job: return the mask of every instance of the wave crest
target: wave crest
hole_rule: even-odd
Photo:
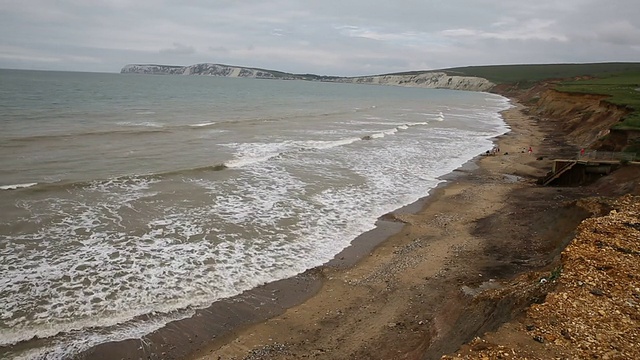
[[[0,190],[15,190],[19,189],[32,187],[38,184],[39,183],[25,183],[21,184],[17,184],[7,185],[0,186]]]

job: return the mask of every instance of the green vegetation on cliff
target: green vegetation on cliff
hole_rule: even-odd
[[[554,79],[563,79],[585,77],[608,77],[615,74],[632,73],[640,73],[640,63],[598,63],[576,64],[542,64],[520,65],[506,65],[474,66],[445,69],[443,71],[450,75],[461,75],[482,77],[497,84],[520,84],[521,87],[526,87],[540,81]]]
[[[640,63],[619,63],[556,64],[514,65],[476,66],[453,68],[442,70],[451,75],[477,76],[485,78],[497,84],[512,84],[519,88],[528,88],[541,81],[550,80],[560,81],[556,87],[557,91],[601,95],[608,96],[607,102],[629,108],[631,112],[615,128],[620,130],[629,129],[640,129]]]
[[[454,68],[441,70],[450,75],[458,75],[482,77],[501,86],[527,91],[542,82],[546,82],[559,92],[600,95],[604,97],[603,101],[627,108],[630,112],[611,128],[623,132],[636,132],[640,130],[640,63],[619,63],[559,64],[515,65],[475,66]],[[617,137],[624,144],[616,144],[625,151],[640,154],[640,138],[629,134],[621,138]]]
[[[625,117],[621,123],[615,126],[616,129],[622,129],[629,128],[636,129],[640,128],[640,71],[636,72],[620,73],[609,76],[593,79],[564,82],[555,87],[558,91],[578,93],[598,94],[610,96],[605,101],[618,105],[625,106],[633,110],[631,113]]]

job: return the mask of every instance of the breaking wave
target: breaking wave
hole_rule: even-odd
[[[405,124],[389,129],[359,137],[349,137],[336,140],[310,140],[269,144],[226,144],[232,148],[240,148],[235,158],[217,164],[187,168],[155,173],[143,174],[133,174],[118,176],[109,179],[82,181],[75,182],[66,180],[62,180],[54,182],[33,182],[0,186],[0,190],[16,190],[40,192],[51,190],[81,188],[94,185],[100,182],[118,181],[126,183],[127,181],[145,179],[160,179],[171,176],[187,175],[192,176],[202,172],[221,171],[228,169],[237,169],[268,161],[291,153],[306,151],[328,150],[337,147],[349,145],[359,141],[380,139],[397,133],[401,130],[405,130],[412,126],[429,124],[427,122]],[[257,149],[262,145],[266,149]]]
[[[28,188],[37,185],[37,183],[26,183],[22,184],[18,184],[6,185],[0,186],[0,190],[18,190],[16,189]]]

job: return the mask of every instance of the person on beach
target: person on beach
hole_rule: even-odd
[[[585,153],[585,149],[583,148],[581,148],[580,152],[580,156],[581,158],[584,157]]]
[[[528,154],[531,155],[533,151],[532,152],[532,147],[530,146],[528,150]]]

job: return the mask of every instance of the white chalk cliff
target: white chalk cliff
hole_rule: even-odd
[[[492,88],[495,84],[483,78],[467,76],[454,76],[448,75],[444,72],[439,72],[425,72],[417,74],[405,74],[383,75],[346,78],[340,78],[334,81],[363,84],[372,84],[432,88],[478,91],[486,91]]]
[[[354,77],[344,77],[290,74],[271,70],[231,66],[218,64],[205,63],[187,66],[156,65],[150,64],[130,64],[123,67],[121,73],[126,74],[130,73],[141,74],[166,75],[197,75],[231,77],[238,77],[268,79],[299,80],[348,83],[385,85],[462,90],[477,91],[486,91],[492,88],[495,84],[483,78],[467,76],[457,76],[447,75],[444,71],[422,72],[416,72],[405,74],[396,74]]]
[[[157,65],[130,64],[123,67],[121,73],[153,74],[156,75],[206,75],[211,76],[234,77],[265,78],[275,78],[274,74],[270,71],[250,68],[229,66],[217,64],[204,63],[195,65],[185,66]]]

